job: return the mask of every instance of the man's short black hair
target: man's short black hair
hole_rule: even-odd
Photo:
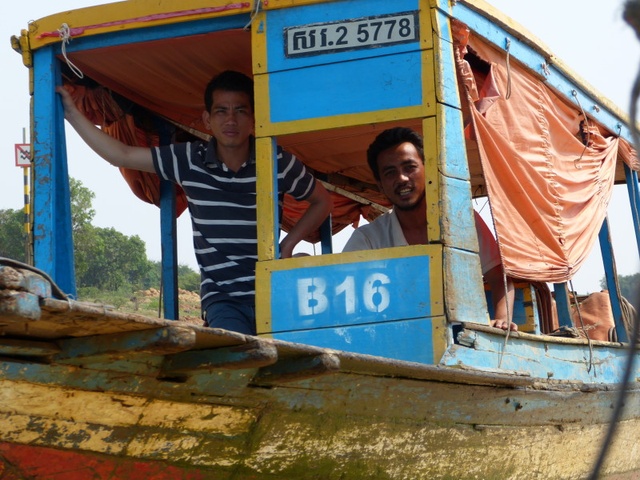
[[[247,94],[250,99],[252,111],[254,110],[254,89],[253,80],[246,75],[240,72],[230,70],[226,70],[213,77],[208,83],[204,93],[204,102],[206,111],[210,113],[213,105],[213,95],[214,91],[219,90],[233,92],[242,92]]]
[[[395,146],[408,142],[414,145],[424,165],[424,158],[423,139],[418,133],[411,129],[403,127],[394,127],[381,132],[370,145],[367,151],[367,162],[376,180],[379,181],[380,177],[378,169],[378,157],[381,152]]]

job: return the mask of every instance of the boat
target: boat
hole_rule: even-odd
[[[528,32],[481,0],[281,0],[234,2],[227,0],[130,0],[63,12],[33,21],[11,41],[30,74],[33,211],[31,222],[33,265],[0,259],[0,478],[148,479],[523,479],[632,478],[640,472],[640,393],[630,317],[619,289],[606,212],[613,185],[626,183],[639,245],[638,166],[626,115],[599,94]],[[258,160],[258,260],[256,268],[257,337],[180,321],[173,228],[185,205],[181,192],[144,173],[120,172],[139,199],[160,206],[165,300],[162,318],[150,318],[76,300],[64,119],[55,85],[67,85],[87,115],[112,135],[135,144],[154,144],[172,138],[205,138],[201,117],[200,91],[214,73],[229,68],[252,75],[256,88],[256,140]],[[417,129],[426,140],[428,244],[343,254],[333,250],[332,236],[362,217],[370,221],[389,208],[367,168],[365,149],[380,131],[398,125]],[[281,219],[272,198],[275,142],[300,157],[331,192],[335,210],[312,241],[321,245],[319,254],[279,259],[278,224],[286,230],[301,213],[286,198]],[[488,198],[506,272],[518,280],[513,316],[518,332],[491,327],[490,294],[483,283],[473,220],[474,200]],[[601,245],[612,325],[603,339],[576,324],[570,281],[596,241]]]

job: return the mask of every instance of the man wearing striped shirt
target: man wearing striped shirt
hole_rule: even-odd
[[[195,253],[201,271],[201,303],[205,323],[209,326],[255,335],[255,265],[257,260],[256,173],[254,130],[253,81],[240,72],[226,71],[211,79],[205,91],[205,110],[201,116],[205,125],[211,132],[212,138],[209,142],[199,141],[173,144],[151,148],[128,146],[102,132],[77,109],[69,93],[63,87],[58,87],[65,109],[65,117],[87,144],[99,155],[115,166],[157,173],[161,178],[175,182],[185,190],[192,222]],[[309,201],[309,208],[280,244],[281,258],[291,257],[295,246],[310,233],[317,229],[330,212],[331,200],[326,190],[294,156],[278,148],[277,163],[279,201],[286,192],[296,199]]]

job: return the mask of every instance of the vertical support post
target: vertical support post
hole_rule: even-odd
[[[573,323],[571,317],[570,302],[566,283],[554,283],[554,289],[559,326],[572,327]]]
[[[72,296],[76,296],[76,289],[71,216],[71,208],[63,109],[61,101],[55,91],[55,86],[61,83],[60,67],[52,45],[35,51],[33,55],[33,92],[32,119],[33,125],[37,125],[33,139],[34,192],[33,199],[34,220],[33,225],[34,251],[34,266],[47,273],[64,292]]]
[[[175,187],[172,182],[161,180],[160,187],[160,218],[162,283],[163,315],[165,319],[178,320],[179,316],[178,277],[176,210],[176,196]],[[166,145],[170,143],[172,139],[171,128],[161,120],[158,125],[160,144]]]
[[[639,254],[640,254],[640,192],[637,172],[630,169],[628,165],[624,164],[624,168],[631,211],[634,226],[634,230],[636,237],[636,241]]]
[[[257,211],[258,223],[257,227],[258,237],[258,261],[272,260],[280,257],[278,240],[280,232],[279,225],[277,194],[277,148],[275,139],[268,137],[256,138],[256,163]]]
[[[607,216],[605,217],[599,235],[599,240],[603,262],[607,287],[609,294],[616,331],[618,341],[624,342],[628,340],[622,317],[621,298],[613,249],[611,241],[609,225]]]
[[[323,222],[320,227],[320,231],[321,251],[322,254],[329,254],[333,253],[332,234],[332,219],[330,214]],[[326,181],[328,176],[324,174],[316,174],[317,179]]]
[[[33,255],[32,244],[33,246],[31,231],[31,191],[30,187],[31,163],[33,155],[30,155],[29,162],[29,166],[23,167],[23,177],[24,199],[24,224],[25,246],[25,262],[30,265],[33,265]],[[26,129],[23,127],[23,133],[22,144],[27,144],[26,135]]]
[[[162,180],[160,187],[160,218],[162,265],[162,296],[164,300],[164,306],[163,310],[164,318],[172,320],[177,320],[179,316],[177,261],[176,220],[175,212],[176,210],[176,198],[175,187],[172,182]]]
[[[332,227],[331,216],[329,216],[322,224],[320,228],[321,250],[321,254],[329,254],[333,253],[332,236]]]

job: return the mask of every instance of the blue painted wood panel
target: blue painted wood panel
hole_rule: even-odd
[[[448,246],[475,252],[479,251],[477,232],[475,224],[472,202],[470,182],[453,178],[443,177],[441,181],[441,193],[442,197],[441,204],[442,213],[441,224],[441,230],[444,244]]]
[[[53,46],[34,51],[33,88],[34,86],[32,124],[38,128],[34,132],[33,144],[34,162],[34,220],[33,226],[34,248],[34,263],[36,267],[46,272],[65,293],[76,296],[76,289],[71,222],[70,190],[66,157],[66,146],[64,130],[64,115],[61,103],[55,91],[55,85],[60,82],[60,71]]]
[[[504,337],[477,331],[467,331],[460,334],[465,344],[473,347],[457,345],[448,350],[443,360],[444,365],[465,365],[480,369],[498,369],[525,372],[533,377],[601,383],[620,382],[625,368],[627,352],[626,348],[615,348],[596,346],[590,348],[585,340],[581,345],[578,341],[561,343],[538,341],[529,341],[512,335],[506,343]],[[637,376],[638,366],[632,377]]]
[[[441,135],[440,148],[438,153],[440,170],[444,176],[456,178],[462,180],[470,180],[470,175],[467,157],[466,145],[464,137],[464,128],[462,115],[460,109],[446,105],[438,105],[440,129],[439,135]],[[457,93],[457,88],[454,88]]]
[[[270,120],[274,123],[352,114],[423,105],[422,80],[423,56],[421,50],[419,24],[419,4],[416,0],[378,1],[368,2],[336,2],[335,8],[328,8],[325,4],[267,11],[267,52],[269,79]],[[413,15],[408,43],[384,43],[390,31],[385,21],[394,22],[393,17],[384,16],[398,13]],[[336,38],[327,39],[325,31],[333,28],[331,22],[344,22],[349,26],[351,38],[378,38],[380,41],[371,44],[354,42],[355,47],[343,49],[335,48]],[[334,47],[299,55],[290,47],[291,40],[287,40],[297,28],[310,28],[296,45],[330,45]],[[340,23],[345,32],[347,28]]]
[[[422,56],[420,52],[411,52],[403,54],[365,59],[350,62],[324,65],[270,74],[269,79],[271,114],[270,118],[273,123],[384,110],[421,105],[423,101],[422,94]]]
[[[458,89],[458,83],[456,73],[456,67],[452,43],[439,38],[438,46],[439,46],[438,56],[439,64],[435,66],[439,76],[436,80],[436,95],[439,102],[460,109],[461,105]],[[450,31],[447,23],[441,27],[447,32],[445,36],[450,37]]]
[[[420,6],[418,0],[373,0],[365,2],[352,1],[334,2],[333,8],[328,8],[327,3],[267,11],[267,51],[269,72],[303,68],[316,65],[349,61],[377,56],[385,56],[419,49],[419,40],[409,43],[385,45],[379,41],[379,46],[371,45],[364,48],[345,50],[336,49],[332,51],[326,50],[318,54],[302,56],[287,56],[285,42],[287,29],[308,25],[317,26],[316,41],[321,42],[319,30],[327,23],[344,21],[365,23],[366,19],[402,12],[418,12]],[[387,26],[382,25],[377,34],[381,39],[389,34]],[[361,39],[365,35],[364,30],[368,30],[367,37],[375,34],[377,29],[370,27],[363,27]],[[370,72],[362,71],[360,76],[365,77]],[[387,19],[379,18],[383,23]]]
[[[355,325],[343,328],[334,328],[307,330],[274,334],[273,338],[281,340],[352,352],[379,356],[401,360],[430,364],[434,363],[433,354],[433,339],[432,332],[433,324],[430,318],[383,323],[375,325]]]
[[[454,248],[445,247],[443,261],[445,293],[445,302],[447,318],[450,322],[467,321],[487,324],[489,319],[479,258],[478,254]]]
[[[385,259],[365,262],[326,266],[319,266],[272,272],[272,291],[271,302],[272,332],[278,332],[348,326],[427,317],[431,315],[430,260],[428,256]]]

